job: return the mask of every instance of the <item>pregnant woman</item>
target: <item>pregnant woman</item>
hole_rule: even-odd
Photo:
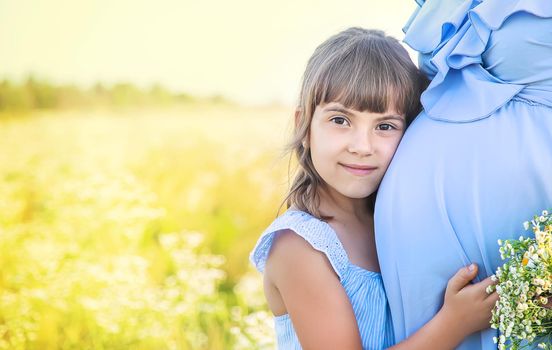
[[[478,281],[494,272],[501,263],[496,239],[518,237],[523,230],[522,223],[534,214],[552,206],[552,0],[417,0],[419,7],[405,27],[405,42],[420,53],[420,66],[433,80],[421,98],[424,109],[406,132],[379,189],[375,212],[377,249],[394,325],[395,342],[403,340],[432,318],[441,306],[448,278],[460,267],[476,261],[480,267]],[[466,338],[458,350],[497,349],[492,339],[497,331],[490,329]]]

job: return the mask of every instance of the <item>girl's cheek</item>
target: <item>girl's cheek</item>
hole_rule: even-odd
[[[389,144],[387,151],[387,157],[389,162],[390,162],[398,147],[400,140],[400,138],[396,140],[394,140],[395,142]]]

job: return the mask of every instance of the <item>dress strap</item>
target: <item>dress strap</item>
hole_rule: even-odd
[[[331,265],[341,280],[344,276],[349,264],[349,260],[345,251],[335,232],[329,224],[320,220],[305,212],[297,210],[288,210],[274,221],[262,234],[250,255],[250,260],[260,273],[264,272],[266,262],[276,233],[286,229],[291,230],[303,238],[315,249],[324,253],[328,259]]]

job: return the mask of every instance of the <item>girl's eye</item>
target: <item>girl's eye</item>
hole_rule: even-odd
[[[348,126],[349,124],[348,120],[346,118],[342,117],[334,117],[330,119],[333,123],[344,126]]]
[[[393,125],[385,123],[383,124],[378,125],[378,130],[381,130],[386,131],[396,129]]]

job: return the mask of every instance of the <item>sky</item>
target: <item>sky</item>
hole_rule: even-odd
[[[317,45],[332,35],[351,26],[382,29],[399,39],[403,37],[401,29],[415,8],[415,0],[335,0],[331,1],[297,0],[225,0],[41,0],[0,0],[0,78],[20,80],[31,74],[58,84],[73,83],[85,87],[97,83],[131,82],[143,87],[159,83],[176,92],[184,92],[199,96],[222,95],[245,105],[281,103],[291,105],[297,97],[301,75],[308,59]]]

